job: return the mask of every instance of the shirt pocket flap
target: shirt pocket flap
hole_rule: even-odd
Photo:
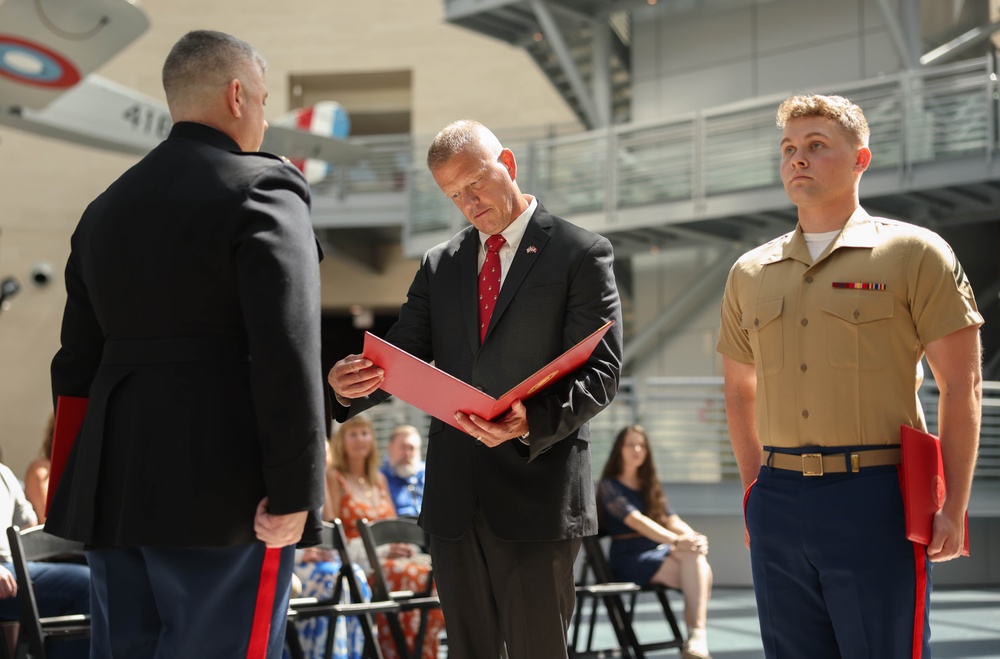
[[[852,324],[863,324],[891,318],[894,313],[892,296],[885,293],[862,293],[849,296],[842,296],[834,295],[824,302],[822,307],[823,311]]]
[[[741,329],[748,330],[760,330],[772,321],[781,316],[783,305],[783,297],[779,297],[760,301],[745,314],[741,321]]]

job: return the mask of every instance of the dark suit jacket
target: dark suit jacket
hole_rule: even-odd
[[[430,534],[456,540],[467,530],[478,504],[494,534],[506,541],[546,541],[596,534],[595,496],[592,481],[588,421],[610,403],[617,391],[622,360],[621,309],[613,272],[612,248],[608,240],[552,215],[539,204],[528,224],[505,279],[482,347],[478,337],[477,272],[478,231],[471,226],[425,254],[397,321],[385,339],[497,398],[610,320],[616,320],[584,366],[525,402],[530,435],[528,447],[516,439],[490,449],[439,419],[431,420],[421,523]],[[351,406],[351,415],[387,398],[381,390]]]
[[[256,541],[252,523],[258,501],[268,495],[273,514],[318,509],[323,503],[325,417],[320,352],[319,254],[309,215],[309,188],[299,172],[272,155],[242,152],[231,138],[203,124],[177,123],[166,140],[121,177],[88,207],[75,231],[66,272],[67,300],[61,334],[62,346],[52,362],[53,395],[90,397],[88,412],[53,501],[46,526],[51,532],[98,547],[151,546],[222,546]]]

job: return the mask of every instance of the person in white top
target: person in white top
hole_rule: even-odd
[[[78,614],[89,614],[90,570],[85,564],[52,562],[28,562],[29,576],[33,582],[39,614],[44,617]],[[10,547],[5,530],[11,525],[24,529],[37,525],[37,516],[13,473],[6,465],[0,464],[0,525],[4,530],[0,535],[0,621],[13,621],[21,619],[21,609]],[[53,659],[85,658],[89,656],[89,641],[84,639],[69,641],[58,641],[47,646],[47,656]]]

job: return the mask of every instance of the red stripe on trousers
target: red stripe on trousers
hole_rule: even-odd
[[[254,613],[253,622],[248,650],[247,659],[265,659],[267,655],[276,589],[281,556],[281,548],[266,548],[261,570],[261,574]]]
[[[913,627],[912,648],[911,655],[913,659],[922,659],[923,639],[926,614],[926,592],[928,576],[926,566],[926,545],[911,541],[914,554],[915,586],[915,601]],[[901,465],[897,465],[897,473],[899,477],[900,488],[905,500]]]
[[[919,543],[912,542],[915,561],[915,601],[913,634],[912,659],[921,659],[922,655],[924,628],[926,615],[926,592],[927,582],[926,559],[926,546]]]

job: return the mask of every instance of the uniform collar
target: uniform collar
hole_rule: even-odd
[[[828,255],[840,247],[865,248],[876,247],[877,237],[874,223],[871,216],[859,205],[848,220],[825,254]],[[813,264],[801,227],[797,224],[796,229],[771,242],[762,257],[762,263],[774,263],[782,260],[793,259],[809,265]],[[822,256],[818,261],[826,257]]]
[[[198,140],[220,149],[235,152],[241,151],[239,145],[227,134],[213,127],[200,123],[183,121],[173,124],[168,139],[184,138]]]

